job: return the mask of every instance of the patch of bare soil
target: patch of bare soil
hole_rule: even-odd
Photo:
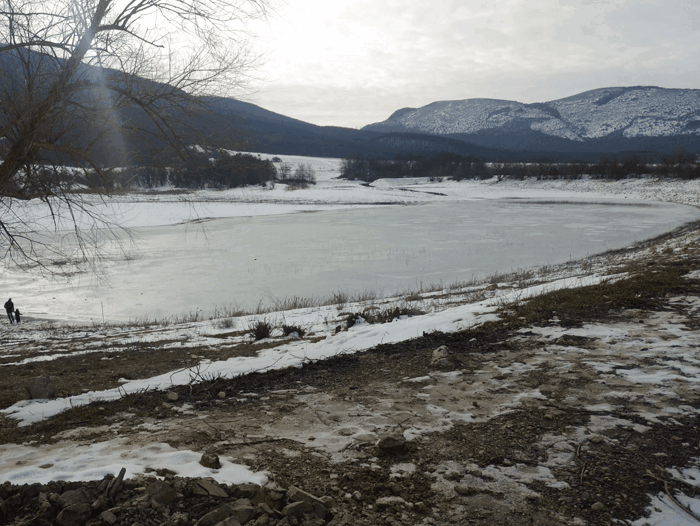
[[[213,455],[269,473],[267,486],[228,486],[186,477],[151,467],[164,481],[146,476],[121,482],[115,492],[113,478],[95,482],[0,487],[0,517],[7,525],[52,524],[279,525],[473,525],[589,525],[628,524],[643,517],[653,495],[667,495],[683,514],[678,495],[694,496],[699,491],[676,475],[700,457],[700,385],[693,374],[700,338],[700,280],[689,273],[699,268],[696,252],[685,252],[626,269],[620,280],[592,287],[552,293],[502,309],[502,321],[454,334],[433,333],[414,340],[304,364],[298,368],[255,373],[235,378],[216,378],[163,392],[138,393],[112,403],[95,403],[21,429],[5,418],[0,429],[1,443],[61,444],[66,441],[97,442],[122,436],[133,449],[156,441]],[[114,354],[119,373],[100,378],[100,354],[62,359],[15,373],[58,375],[92,389],[113,387],[114,376],[150,375],[149,366],[163,371],[192,363],[187,355],[173,350],[137,349]],[[81,522],[72,522],[66,510],[77,504],[71,490],[84,492]],[[1,399],[6,407],[13,398],[6,393],[20,384],[13,380]],[[80,367],[93,370],[94,376],[80,376]]]
[[[25,386],[29,378],[40,376],[50,376],[56,385],[56,397],[67,397],[90,391],[96,391],[118,387],[123,381],[153,376],[194,367],[203,359],[224,360],[233,357],[255,356],[262,349],[273,347],[279,343],[227,344],[224,337],[222,343],[214,348],[193,348],[177,346],[180,342],[162,340],[145,342],[135,339],[127,342],[101,341],[97,338],[80,337],[73,341],[65,336],[53,343],[50,339],[30,345],[24,345],[19,358],[27,363],[16,365],[18,355],[0,356],[0,367],[12,362],[0,385],[0,407],[7,407],[27,397]],[[59,359],[47,361],[30,361],[41,357],[44,349],[51,349],[51,355],[60,355]],[[90,352],[76,352],[75,348],[78,344],[84,348],[91,348]]]

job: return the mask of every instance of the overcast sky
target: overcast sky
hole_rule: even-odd
[[[285,3],[278,4],[267,23],[256,27],[259,49],[267,55],[267,63],[255,73],[262,79],[256,92],[245,99],[273,111],[319,125],[333,125],[357,128],[387,119],[395,110],[405,107],[419,107],[435,101],[474,98],[493,98],[542,103],[592,89],[611,86],[652,85],[673,88],[700,88],[700,0],[277,0]]]

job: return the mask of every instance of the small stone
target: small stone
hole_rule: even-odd
[[[179,397],[177,393],[176,392],[168,391],[167,395],[167,399],[172,402],[177,401]]]
[[[214,496],[215,497],[228,498],[229,496],[227,492],[217,485],[213,483],[206,480],[198,480],[196,485],[204,491],[204,495]]]
[[[213,469],[221,469],[221,463],[219,458],[217,454],[211,453],[204,453],[201,458],[199,462],[202,466]]]
[[[85,488],[80,488],[75,490],[70,490],[63,493],[57,499],[60,505],[64,508],[77,504],[91,504],[93,500],[90,496]]]
[[[197,526],[212,526],[227,519],[233,515],[233,507],[229,504],[224,504],[201,517],[197,523],[196,522]]]
[[[301,517],[305,514],[314,512],[314,506],[311,502],[301,501],[297,501],[299,502],[294,502],[284,507],[282,511],[283,515],[287,517]]]
[[[274,510],[280,511],[284,504],[284,495],[281,491],[276,491],[276,486],[272,485],[259,488],[253,495],[252,500],[253,504],[261,505],[263,504]]]
[[[259,485],[250,483],[245,484],[239,484],[233,487],[233,489],[231,493],[233,497],[240,499],[246,498],[251,500],[255,498],[261,488]],[[272,484],[269,484],[265,487],[274,491]],[[280,491],[286,491],[285,489]]]
[[[182,512],[173,512],[168,523],[171,526],[186,526],[189,522],[189,514]]]
[[[145,493],[153,500],[158,503],[167,506],[171,504],[176,498],[177,494],[171,486],[163,481],[157,480],[148,486]]]
[[[605,505],[601,502],[599,501],[597,502],[591,506],[591,510],[594,511],[601,511],[605,510]]]
[[[430,363],[430,367],[448,367],[451,361],[449,348],[444,345],[439,347],[433,351]]]
[[[352,496],[355,500],[360,501],[362,500],[362,496],[360,492],[359,491],[355,491]]]
[[[100,519],[108,524],[113,525],[117,522],[117,519],[115,515],[109,511],[105,511],[101,514],[100,515]]]
[[[246,523],[253,518],[255,513],[255,509],[249,499],[244,498],[236,501],[232,506],[232,510],[231,517],[236,519],[242,524]]]
[[[221,399],[225,399],[226,397],[226,393],[224,391],[220,391],[218,394],[218,397]]]
[[[306,502],[312,505],[311,511],[318,519],[324,519],[326,514],[326,506],[321,500],[313,495],[294,486],[291,486],[287,492],[287,496],[288,502]]]

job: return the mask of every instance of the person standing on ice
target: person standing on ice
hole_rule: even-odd
[[[16,323],[20,323],[20,318],[21,314],[18,308],[14,312],[15,319]]]
[[[14,323],[14,305],[11,299],[11,297],[4,305],[6,311],[11,324]]]

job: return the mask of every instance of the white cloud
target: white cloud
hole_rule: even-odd
[[[700,51],[700,7],[690,0],[440,0],[429,1],[391,0],[385,2],[338,0],[331,2],[316,0],[289,0],[267,27],[262,37],[270,59],[263,73],[267,80],[255,101],[266,108],[319,124],[359,126],[383,119],[402,106],[420,106],[436,100],[478,97],[515,99],[524,102],[551,100],[598,87],[628,84],[653,84],[668,87],[700,87],[696,57]]]

